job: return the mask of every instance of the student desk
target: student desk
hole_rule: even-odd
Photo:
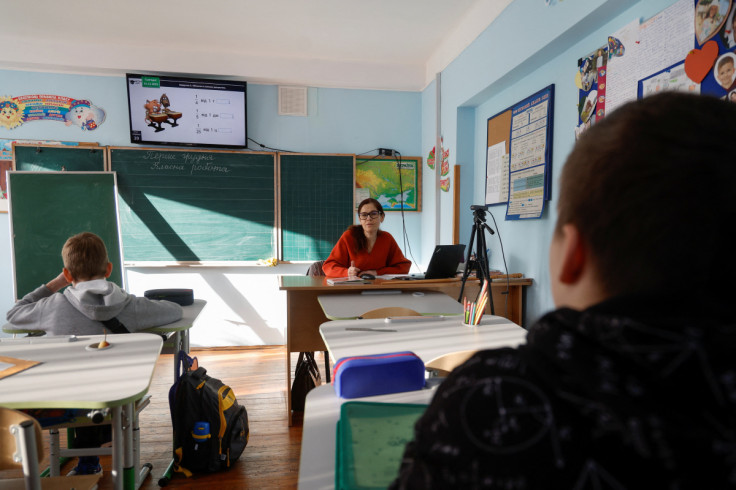
[[[176,373],[176,365],[178,361],[176,353],[180,350],[189,351],[189,331],[193,326],[197,318],[207,303],[205,300],[195,299],[192,305],[182,306],[182,318],[178,321],[144,330],[146,332],[161,334],[173,333],[174,343],[174,373]],[[15,326],[9,322],[2,327],[3,332],[15,335],[20,334],[24,334],[38,331]]]
[[[336,424],[340,417],[341,405],[347,401],[356,401],[396,403],[429,404],[435,392],[434,388],[415,391],[368,397],[349,400],[340,398],[336,395],[333,384],[318,386],[307,394],[303,426],[298,485],[299,489],[309,490],[334,489],[335,475]]]
[[[340,294],[320,295],[318,300],[327,318],[331,320],[341,320],[354,319],[371,310],[386,307],[403,307],[411,309],[423,315],[461,315],[463,311],[462,304],[446,294],[432,291],[422,292],[418,291],[381,290],[377,291],[365,291],[353,293]]]
[[[456,299],[459,295],[462,281],[458,278],[429,280],[375,280],[368,284],[328,285],[325,277],[299,276],[288,276],[280,275],[279,280],[279,290],[286,291],[287,307],[286,352],[285,380],[287,404],[286,408],[289,426],[292,422],[291,405],[291,352],[325,351],[326,347],[319,333],[319,326],[328,320],[318,300],[319,295],[337,294],[367,290],[396,289],[404,291],[435,291],[442,292]],[[516,324],[522,324],[522,309],[523,287],[533,284],[531,278],[511,279],[508,295],[500,294],[506,290],[507,280],[492,282],[493,304],[497,314],[507,317]],[[478,280],[470,279],[466,282],[465,295],[474,297],[479,291]],[[505,306],[508,297],[508,312]]]
[[[159,336],[141,333],[108,337],[111,347],[103,350],[87,350],[88,345],[99,343],[104,336],[81,336],[35,337],[16,339],[0,339],[0,356],[42,362],[28,369],[0,379],[0,405],[16,409],[50,408],[111,409],[113,434],[112,461],[112,476],[115,489],[133,489],[136,485],[135,457],[133,453],[132,424],[122,422],[135,416],[135,401],[147,394],[163,341]]]
[[[426,363],[438,357],[455,352],[506,347],[514,347],[525,342],[527,331],[503,317],[485,315],[478,326],[464,326],[462,316],[450,316],[439,319],[425,319],[416,316],[407,320],[402,319],[388,323],[383,319],[346,320],[326,322],[319,329],[333,362],[345,357],[381,354],[404,351],[412,351]],[[349,330],[352,328],[360,328],[360,330]]]
[[[320,331],[333,359],[355,355],[365,355],[410,350],[414,352],[426,363],[435,358],[451,352],[506,347],[515,347],[525,342],[526,330],[502,317],[485,315],[478,326],[470,327],[462,325],[462,317],[447,317],[441,320],[422,320],[420,316],[414,321],[386,323],[384,319],[347,320],[326,322],[320,326]],[[309,392],[306,399],[299,472],[299,488],[310,489],[334,489],[335,468],[336,424],[339,419],[341,405],[347,401],[368,401],[372,402],[429,404],[435,391],[436,384],[442,381],[435,378],[427,381],[433,387],[415,391],[352,399],[342,399],[337,396],[332,385],[322,385]],[[350,327],[389,329],[397,332],[345,331]]]

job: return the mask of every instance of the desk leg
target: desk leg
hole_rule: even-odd
[[[123,441],[122,418],[122,407],[117,406],[112,408],[112,470],[113,488],[116,490],[123,490],[123,454],[124,446]]]
[[[190,352],[189,335],[189,331],[190,330],[186,329],[182,331],[181,332],[181,349],[185,351],[187,354]]]
[[[292,426],[292,421],[291,398],[291,381],[290,358],[290,352],[287,346],[286,357],[286,397],[287,403],[286,405],[288,421],[288,426]]]
[[[182,350],[188,354],[190,351],[189,334],[188,329],[181,331],[176,331],[174,337],[174,350],[173,379],[176,380],[176,374],[177,364],[179,363],[178,356],[179,351]],[[162,487],[168,484],[173,475],[174,469],[175,459],[172,458],[167,467],[158,481],[158,485]],[[143,471],[142,469],[140,481],[144,480]],[[173,446],[173,435],[172,437],[172,448]]]
[[[174,375],[173,380],[176,381],[176,374],[177,366],[179,362],[178,356],[181,348],[181,335],[179,331],[176,331],[174,335],[174,349],[173,355],[174,359],[173,368],[174,369],[173,373]]]
[[[291,394],[291,366],[290,362],[291,346],[291,330],[293,325],[295,325],[296,313],[292,311],[293,305],[293,296],[291,292],[287,291],[287,317],[286,340],[286,347],[285,366],[286,370],[285,374],[286,382],[286,405],[288,425],[290,428],[292,425]]]
[[[135,408],[133,403],[128,403],[123,408],[123,425],[122,429],[123,439],[123,479],[124,483],[123,485],[125,490],[135,490],[136,486],[136,469],[134,463],[133,436],[133,420],[135,416]]]

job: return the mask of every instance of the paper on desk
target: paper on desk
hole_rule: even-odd
[[[370,281],[358,277],[350,276],[351,277],[331,278],[327,279],[327,283],[330,285],[343,284],[366,284]]]

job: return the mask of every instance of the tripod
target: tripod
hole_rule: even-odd
[[[485,236],[485,229],[492,235],[495,233],[486,222],[486,210],[485,206],[479,205],[470,205],[474,216],[471,234],[467,251],[466,264],[462,279],[462,284],[458,301],[463,302],[463,295],[467,279],[471,270],[476,270],[476,276],[480,281],[480,285],[485,280],[489,282],[488,289],[490,307],[492,315],[495,314],[492,293],[489,264]],[[475,259],[471,260],[474,242],[476,247],[475,254]]]

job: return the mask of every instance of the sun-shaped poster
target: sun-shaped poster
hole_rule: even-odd
[[[10,129],[20,126],[23,122],[24,107],[23,103],[16,101],[14,98],[6,96],[0,96],[0,126]]]

